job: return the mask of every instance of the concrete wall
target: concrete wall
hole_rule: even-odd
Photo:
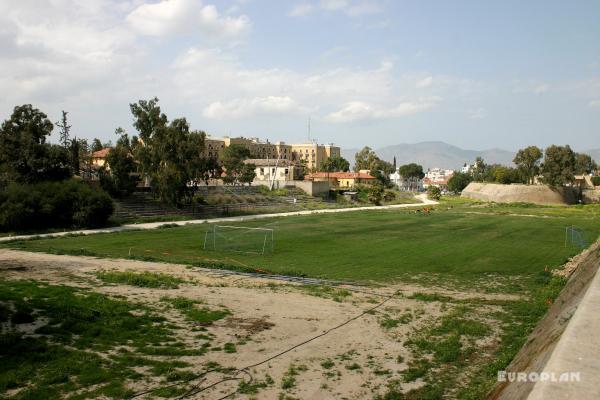
[[[570,188],[555,189],[545,185],[525,185],[517,184],[507,185],[488,183],[471,182],[463,191],[460,196],[478,200],[502,203],[508,203],[521,202],[545,205],[554,205],[575,204],[577,197],[575,191]]]
[[[311,196],[317,196],[328,193],[330,188],[329,182],[311,181],[298,180],[290,181],[276,180],[274,184],[274,188],[294,187],[298,188],[302,190]],[[271,183],[270,181],[253,180],[253,186],[263,185],[269,187],[270,187]]]

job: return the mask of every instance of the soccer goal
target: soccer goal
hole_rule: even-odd
[[[565,248],[568,245],[574,245],[582,249],[586,248],[588,245],[585,235],[585,232],[581,229],[574,226],[569,226],[565,228]]]
[[[274,230],[270,228],[260,228],[233,226],[213,225],[211,229],[205,232],[203,249],[205,250],[237,252],[242,253],[263,255],[274,250]]]

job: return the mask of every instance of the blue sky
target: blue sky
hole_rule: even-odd
[[[311,118],[312,136],[322,142],[334,142],[344,147],[373,147],[438,139],[465,148],[482,149],[495,147],[513,150],[532,144],[540,146],[569,143],[579,150],[600,148],[600,1],[501,1],[493,2],[471,1],[318,0],[284,1],[250,0],[137,0],[125,1],[103,0],[0,0],[0,118],[5,119],[16,104],[32,103],[57,120],[62,109],[69,111],[74,131],[79,137],[115,139],[113,131],[120,125],[134,135],[128,103],[158,95],[169,118],[185,116],[193,127],[217,136],[240,135],[292,142],[307,138],[307,120]]]

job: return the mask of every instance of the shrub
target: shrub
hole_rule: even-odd
[[[113,203],[109,196],[103,191],[76,180],[69,180],[60,182],[46,182],[35,184],[23,184],[12,183],[0,192],[0,230],[7,231],[18,231],[49,228],[89,227],[96,227],[104,225],[113,211]]]
[[[441,197],[441,191],[439,187],[435,186],[429,186],[427,189],[427,195],[429,199],[435,200],[439,200]]]
[[[397,197],[395,192],[390,190],[386,190],[384,193],[383,197],[384,201],[388,202],[396,200],[396,196]]]
[[[600,186],[600,176],[594,176],[596,177],[592,177],[592,182],[594,186]]]

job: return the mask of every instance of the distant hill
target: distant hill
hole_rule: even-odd
[[[375,151],[381,159],[391,162],[396,155],[397,164],[401,165],[413,162],[422,165],[424,169],[437,167],[449,169],[457,169],[461,167],[466,163],[472,163],[476,157],[481,156],[487,164],[495,163],[512,166],[512,161],[515,155],[514,152],[500,149],[478,150],[467,150],[439,141],[433,141],[431,142],[423,142],[412,144],[401,144],[383,147],[375,150]],[[355,153],[360,149],[342,149],[342,156],[353,164],[355,157]]]

